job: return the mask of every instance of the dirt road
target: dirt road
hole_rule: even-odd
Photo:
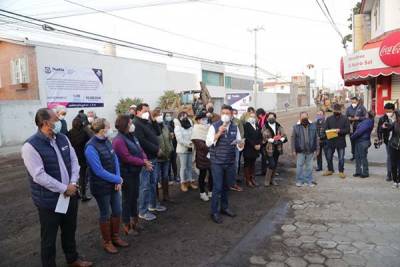
[[[82,256],[95,262],[97,266],[212,266],[217,264],[253,227],[266,214],[273,208],[280,196],[285,195],[287,178],[293,176],[291,168],[294,164],[287,153],[282,157],[279,171],[283,186],[266,189],[262,186],[255,189],[246,189],[241,193],[234,192],[230,194],[231,206],[239,216],[233,219],[225,218],[223,225],[216,225],[209,220],[209,203],[200,202],[197,190],[186,193],[179,192],[177,185],[172,187],[172,195],[177,202],[168,206],[168,211],[159,215],[157,221],[145,224],[145,231],[139,236],[126,238],[132,244],[129,248],[121,250],[120,254],[113,256],[104,253],[101,247],[101,242],[97,219],[98,211],[95,201],[80,204],[78,219],[77,243],[79,251]],[[18,156],[0,158],[0,226],[0,266],[40,266],[40,232],[37,211],[31,201],[28,182],[22,162]],[[278,120],[290,133],[291,127],[298,119],[298,112],[291,111],[278,114]],[[57,260],[59,266],[66,266],[61,248],[58,243]],[[262,181],[263,176],[257,178]]]

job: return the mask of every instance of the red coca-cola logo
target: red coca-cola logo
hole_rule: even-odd
[[[381,45],[379,53],[381,59],[383,63],[389,66],[400,66],[400,32],[396,32],[389,34],[383,41]]]

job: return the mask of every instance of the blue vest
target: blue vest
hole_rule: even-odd
[[[107,139],[100,139],[95,136],[93,136],[86,145],[86,147],[90,145],[94,147],[98,154],[102,167],[107,171],[114,174],[116,173],[115,158],[115,153],[109,140]],[[114,191],[114,184],[105,180],[100,177],[96,176],[96,175],[91,169],[90,165],[88,163],[88,176],[90,181],[90,185],[91,193],[95,196],[105,195],[109,194]]]
[[[61,173],[56,152],[52,146],[51,146],[49,138],[39,131],[35,135],[31,136],[27,141],[39,154],[43,162],[45,172],[52,177],[61,182]],[[59,196],[59,193],[51,191],[33,181],[33,177],[28,173],[30,184],[32,198],[34,203],[37,207],[55,210]],[[68,172],[69,177],[71,177],[71,167],[70,148],[68,140],[66,136],[62,134],[56,134],[56,143],[62,156],[63,160]]]
[[[316,125],[314,123],[310,123],[307,128],[308,132],[308,146],[307,151],[306,151],[304,139],[305,137],[303,131],[304,126],[300,124],[295,125],[294,127],[295,135],[296,133],[295,143],[294,145],[296,153],[302,153],[306,152],[311,153],[315,152],[317,148],[317,144],[316,140],[318,132],[317,129]]]
[[[137,138],[132,135],[129,136],[119,133],[115,139],[119,138],[123,139],[127,147],[130,154],[135,157],[143,158],[141,147]],[[133,178],[135,175],[139,175],[140,171],[141,171],[142,167],[138,166],[134,166],[130,164],[124,163],[121,159],[119,162],[121,175],[123,179],[129,178]]]
[[[212,163],[219,164],[234,164],[236,155],[236,145],[230,145],[235,139],[236,141],[238,126],[231,122],[229,128],[225,133],[221,135],[217,142],[215,146],[214,145],[210,147],[210,159]],[[223,123],[221,120],[212,124],[212,125],[217,133],[219,127],[223,125]]]

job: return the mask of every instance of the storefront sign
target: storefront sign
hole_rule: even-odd
[[[371,49],[361,50],[351,55],[344,57],[344,74],[360,71],[374,69],[385,68],[388,66],[384,64],[380,58],[379,53],[379,48],[373,48]]]
[[[47,96],[47,104],[49,108],[59,105],[63,105],[69,108],[96,107],[104,107],[103,94],[103,72],[101,69],[87,68],[74,68],[62,66],[46,66],[43,70],[43,76],[45,79],[44,84],[46,88]]]
[[[400,66],[400,32],[394,32],[387,36],[383,41],[381,45],[379,53],[381,61],[387,65],[390,66],[394,67],[396,66]]]

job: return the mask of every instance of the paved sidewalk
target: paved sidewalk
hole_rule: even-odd
[[[289,209],[288,214],[283,220],[278,219],[275,223],[275,232],[271,235],[253,251],[252,256],[248,258],[248,263],[252,266],[271,266],[310,267],[327,266],[338,267],[342,266],[395,267],[400,266],[400,189],[392,189],[390,183],[384,181],[385,167],[374,167],[370,169],[371,177],[366,179],[349,177],[343,181],[336,175],[329,177],[322,177],[320,172],[315,176],[318,184],[315,188],[303,187],[299,188],[291,184],[288,189],[287,196],[292,199],[286,204]],[[353,172],[354,166],[346,164],[348,177]]]

